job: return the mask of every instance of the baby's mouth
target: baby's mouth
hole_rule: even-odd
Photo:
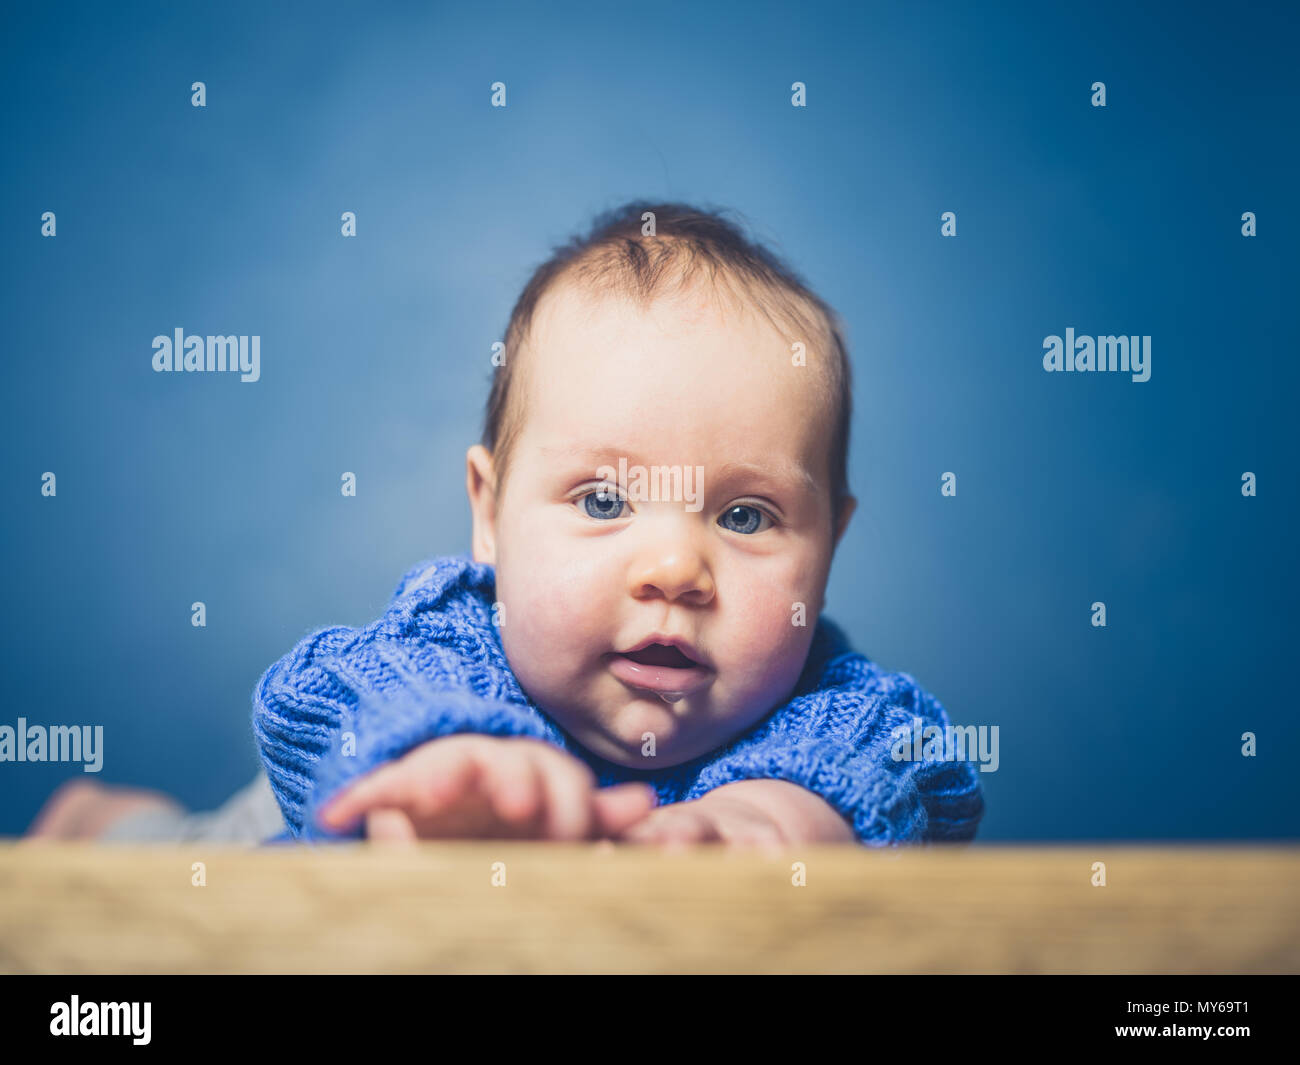
[[[687,695],[711,683],[714,672],[706,666],[692,659],[676,646],[653,643],[639,650],[623,653],[614,652],[608,656],[610,671],[627,686],[638,690],[652,693],[670,704],[678,702]]]
[[[638,651],[625,653],[624,656],[635,662],[649,666],[660,666],[678,668],[689,668],[699,664],[689,657],[677,647],[658,643],[654,643]]]

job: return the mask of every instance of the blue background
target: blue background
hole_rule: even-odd
[[[1000,769],[982,776],[988,808],[979,841],[1295,837],[1296,437],[1296,6],[1086,4],[1059,11],[969,4],[740,4],[403,6],[155,4],[11,8],[3,36],[4,392],[5,722],[105,725],[104,781],[162,788],[196,809],[216,805],[257,772],[249,699],[261,672],[310,630],[376,618],[404,570],[420,558],[469,549],[463,452],[478,436],[493,344],[533,267],[597,211],[641,196],[734,208],[845,317],[856,379],[850,479],[861,505],[835,561],[826,609],[872,659],[912,675],[962,723],[1000,726]],[[1152,379],[1043,372],[1042,338],[1075,331],[1152,335]],[[262,378],[152,372],[152,337],[185,330],[262,336]],[[0,763],[0,833],[20,833],[51,789],[81,766]],[[488,106],[493,81],[508,83],[508,108]],[[358,213],[358,237],[340,237],[342,211]],[[958,237],[939,237],[944,210],[958,213]],[[957,472],[958,496],[940,497],[940,473]],[[357,498],[340,497],[343,470],[359,475]],[[790,107],[793,81],[808,84],[808,108]],[[44,210],[57,212],[57,238],[39,236]],[[207,603],[208,627],[190,626],[192,601]],[[1241,757],[1242,732],[1258,733],[1258,757]],[[57,499],[39,494],[45,470],[58,473]],[[1258,498],[1241,497],[1244,470],[1258,474]],[[194,80],[207,83],[207,108],[189,105]],[[1092,601],[1107,603],[1108,627],[1091,626]],[[1093,81],[1106,82],[1108,106],[1089,105]],[[1246,210],[1258,214],[1258,237],[1239,233]]]

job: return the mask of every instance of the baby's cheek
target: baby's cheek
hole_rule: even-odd
[[[518,586],[506,585],[498,587],[505,609],[505,619],[502,629],[502,641],[509,663],[526,687],[535,686],[547,680],[555,664],[556,655],[547,651],[551,647],[552,621],[558,608],[545,586]]]
[[[535,551],[527,567],[514,558],[507,570],[498,570],[497,592],[505,607],[506,620],[502,627],[503,646],[511,666],[534,698],[556,697],[555,689],[565,688],[574,672],[580,670],[596,638],[594,617],[597,605],[584,592],[583,581],[558,559],[547,560]]]
[[[769,575],[757,572],[731,582],[728,614],[745,630],[745,638],[751,645],[769,652],[779,649],[788,642],[800,619],[814,604],[805,603],[804,596],[792,579],[792,575],[783,572]]]
[[[737,690],[743,692],[748,699],[771,700],[783,695],[798,677],[807,654],[816,618],[810,611],[815,604],[803,603],[789,586],[779,585],[752,586],[738,597],[736,612],[732,615],[735,621],[726,641],[726,651]]]

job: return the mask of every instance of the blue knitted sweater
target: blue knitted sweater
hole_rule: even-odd
[[[891,756],[894,728],[950,724],[943,707],[907,674],[883,672],[849,647],[842,631],[824,615],[818,619],[807,661],[790,701],[723,747],[690,762],[659,769],[633,769],[617,765],[584,749],[526,696],[508,664],[491,614],[495,593],[495,568],[462,555],[425,560],[404,575],[384,615],[364,628],[330,627],[311,633],[265,672],[254,691],[252,721],[261,756],[289,830],[275,841],[359,838],[361,827],[342,835],[317,826],[314,815],[346,783],[428,740],[457,733],[531,737],[554,744],[590,765],[601,786],[628,781],[651,782],[661,805],[694,799],[726,783],[754,777],[791,781],[819,795],[850,822],[861,843],[874,846],[923,841],[973,839],[984,808],[976,768],[966,761],[897,761]],[[352,733],[355,750],[344,750],[343,734]]]

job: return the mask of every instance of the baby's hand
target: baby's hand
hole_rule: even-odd
[[[493,838],[579,840],[612,836],[645,817],[657,801],[651,787],[636,782],[599,790],[592,769],[562,750],[543,741],[521,737],[501,738],[478,734],[459,734],[431,740],[354,782],[333,797],[318,814],[318,823],[329,830],[344,831],[364,815],[367,836],[374,839]]]
[[[677,803],[652,810],[643,819],[620,834],[619,839],[625,842],[677,846],[699,843],[726,843],[736,846],[776,849],[788,842],[779,824],[772,817],[748,803],[731,801],[721,796],[711,798],[711,794],[700,799]]]
[[[628,827],[619,837],[622,841],[680,846],[698,843],[721,843],[741,847],[754,847],[774,852],[790,845],[813,843],[845,843],[857,840],[850,824],[820,797],[799,786],[781,780],[755,779],[735,782],[716,788],[698,799],[669,805],[651,811],[639,822]]]

